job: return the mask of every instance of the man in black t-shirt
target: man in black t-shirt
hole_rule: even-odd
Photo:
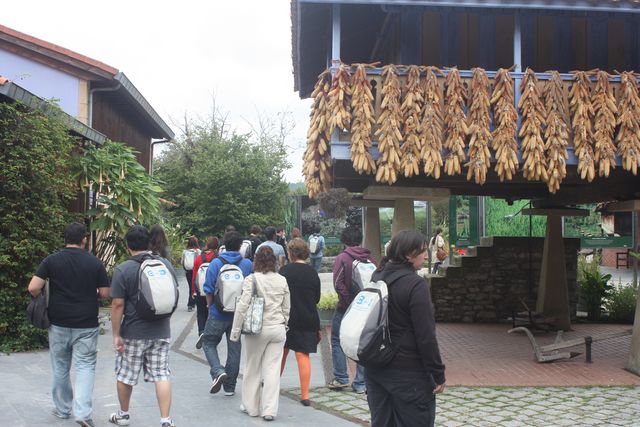
[[[79,223],[72,223],[66,227],[64,237],[66,247],[44,259],[29,283],[28,290],[34,297],[40,295],[48,279],[49,283],[49,293],[48,314],[51,325],[49,329],[49,345],[53,375],[52,396],[55,407],[52,412],[56,417],[64,419],[71,417],[72,410],[77,423],[85,427],[95,426],[91,418],[92,408],[92,395],[97,354],[97,342],[99,333],[98,320],[98,297],[107,298],[109,294],[109,282],[105,268],[101,261],[85,249],[88,236],[86,227]],[[70,367],[73,361],[75,370],[75,381],[72,389]]]

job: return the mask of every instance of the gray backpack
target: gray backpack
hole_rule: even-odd
[[[244,280],[244,276],[239,266],[235,264],[229,264],[225,259],[220,257],[219,259],[224,264],[219,271],[216,282],[216,286],[214,292],[214,303],[220,313],[231,313],[235,312],[236,298],[240,296],[242,291],[242,284]]]
[[[141,259],[137,260],[140,264],[138,272],[138,288],[136,296],[134,300],[137,314],[143,319],[148,320],[155,320],[170,317],[175,310],[177,306],[179,296],[177,280],[173,273],[160,258],[150,254],[146,254]]]

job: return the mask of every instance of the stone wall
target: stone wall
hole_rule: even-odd
[[[524,300],[531,309],[535,311],[544,239],[523,237],[496,237],[483,240],[487,245],[475,247],[475,254],[457,259],[455,264],[446,268],[443,276],[427,277],[434,303],[436,320],[444,322],[492,322],[503,321],[512,315],[514,311],[524,311],[520,299]],[[572,318],[574,318],[577,301],[576,288],[577,254],[580,244],[579,239],[564,238],[567,277]]]

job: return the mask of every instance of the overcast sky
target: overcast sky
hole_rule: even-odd
[[[239,131],[250,130],[250,124],[257,124],[258,114],[275,117],[279,112],[291,112],[296,126],[287,141],[292,151],[290,161],[295,165],[284,177],[291,182],[301,181],[301,160],[308,122],[310,100],[301,100],[293,89],[290,6],[290,0],[208,1],[183,0],[178,2],[130,0],[113,0],[106,2],[67,0],[23,0],[6,3],[0,16],[0,24],[59,45],[108,64],[125,73],[166,122],[178,133],[171,121],[180,120],[186,112],[191,117],[207,117],[211,111],[213,94],[219,108],[226,113],[232,126]]]

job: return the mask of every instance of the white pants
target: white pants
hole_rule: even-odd
[[[242,397],[242,402],[247,412],[251,416],[277,415],[280,389],[280,370],[284,344],[286,337],[285,325],[273,325],[271,326],[263,326],[262,332],[258,335],[252,336],[245,336],[245,343],[246,361],[243,378]],[[261,390],[261,381],[265,382]]]

